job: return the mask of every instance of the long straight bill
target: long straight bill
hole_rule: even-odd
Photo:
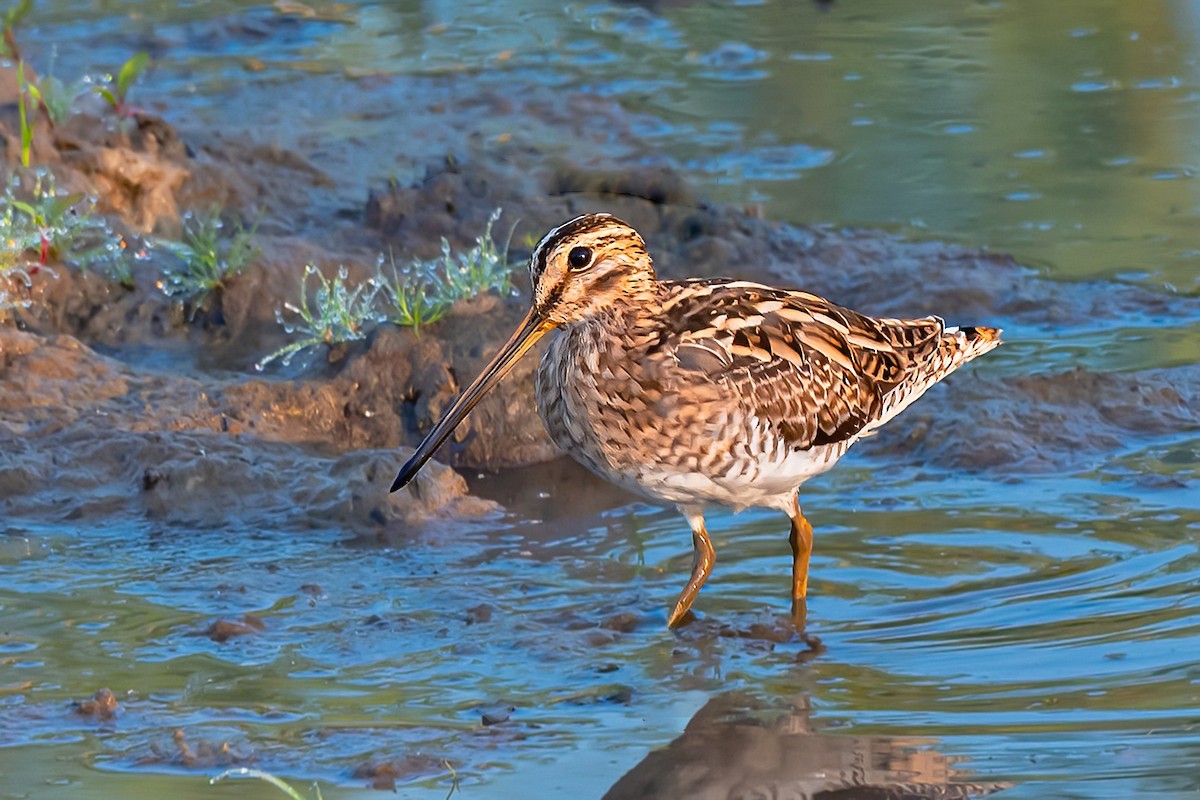
[[[555,327],[553,323],[543,320],[531,309],[516,331],[477,378],[463,393],[426,437],[400,471],[390,490],[394,492],[408,484],[426,462],[490,389],[504,377],[511,368],[538,340]]]

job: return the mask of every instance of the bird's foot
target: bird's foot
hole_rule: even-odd
[[[676,603],[668,618],[668,628],[674,629],[683,625],[687,624],[696,620],[696,615],[691,611],[690,604],[684,605],[681,601]]]

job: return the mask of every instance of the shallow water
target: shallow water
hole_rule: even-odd
[[[803,500],[817,532],[809,626],[825,649],[779,635],[787,585],[786,522],[772,513],[712,514],[718,569],[698,602],[702,622],[668,634],[664,617],[690,566],[686,524],[673,512],[641,505],[574,470],[524,470],[475,479],[475,490],[508,506],[506,519],[444,527],[407,540],[364,541],[326,527],[244,526],[213,531],[113,516],[3,518],[0,540],[0,797],[272,797],[265,784],[207,785],[206,776],[245,762],[301,782],[320,780],[327,798],[367,794],[361,767],[396,761],[402,797],[442,797],[451,788],[450,762],[466,797],[599,796],[650,750],[668,744],[708,700],[738,690],[773,705],[804,697],[816,730],[900,740],[962,760],[971,780],[1014,782],[1011,798],[1194,797],[1200,786],[1200,438],[1194,428],[1083,449],[1079,464],[1047,474],[1002,467],[970,474],[867,451],[805,487]],[[1177,2],[939,3],[865,0],[833,4],[613,4],[485,3],[313,4],[318,19],[237,3],[62,3],[37,11],[27,36],[33,53],[56,41],[56,74],[116,67],[132,48],[151,48],[157,61],[140,100],[197,129],[215,126],[296,147],[337,177],[329,207],[363,196],[367,182],[412,171],[427,158],[464,148],[467,132],[452,125],[400,144],[389,133],[413,93],[528,95],[548,104],[579,90],[612,98],[634,114],[628,136],[564,143],[552,123],[482,107],[476,127],[486,141],[507,137],[572,158],[681,165],[708,196],[795,222],[879,226],[1011,252],[1052,278],[1140,284],[1166,295],[1199,292],[1195,133],[1200,117],[1196,4]],[[967,369],[1005,377],[1086,368],[1127,374],[1200,362],[1197,319],[1146,312],[1063,326],[1007,325],[1010,345]],[[115,720],[80,716],[72,707],[107,686],[124,706]],[[240,620],[251,613],[264,630],[219,643],[203,633],[215,619]],[[194,761],[171,738],[184,729]],[[231,747],[205,757],[202,743]]]

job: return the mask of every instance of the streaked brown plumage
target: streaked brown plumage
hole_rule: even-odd
[[[483,395],[542,336],[558,327],[563,331],[547,349],[537,374],[537,400],[541,416],[554,442],[598,474],[651,499],[677,504],[692,528],[695,558],[692,575],[668,619],[673,627],[686,616],[716,557],[703,522],[704,506],[714,503],[735,507],[762,506],[783,510],[791,519],[794,612],[803,618],[812,532],[798,505],[798,486],[830,468],[855,441],[872,433],[958,366],[1000,345],[999,329],[980,327],[949,328],[937,317],[906,320],[867,317],[812,294],[729,280],[658,281],[643,239],[633,228],[606,213],[580,216],[551,231],[534,250],[530,266],[534,298],[529,314],[510,340],[425,439],[397,477],[393,490],[406,484]]]

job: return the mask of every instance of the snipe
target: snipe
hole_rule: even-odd
[[[642,237],[630,226],[608,214],[588,214],[551,230],[533,251],[530,268],[533,297],[530,311],[506,344],[431,431],[399,473],[392,490],[405,486],[489,389],[546,333],[563,329],[543,355],[536,379],[537,404],[546,428],[557,445],[602,477],[654,500],[676,504],[691,526],[694,548],[693,572],[668,619],[670,627],[681,623],[711,571],[716,556],[702,514],[708,504],[778,508],[791,518],[793,613],[803,622],[813,533],[798,503],[798,486],[832,467],[852,444],[887,422],[954,369],[1001,344],[998,328],[948,326],[937,316],[908,320],[868,317],[808,293],[731,280],[659,281]]]

